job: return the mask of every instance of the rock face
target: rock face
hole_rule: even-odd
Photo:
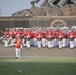
[[[71,9],[69,5],[66,5],[60,8],[60,10],[61,10],[63,15],[65,16],[69,16],[71,12]]]
[[[12,16],[76,16],[76,5],[72,3],[73,4],[67,4],[62,7],[58,7],[56,4],[54,7],[50,6],[47,6],[43,5],[39,7],[33,7],[29,9],[25,9],[21,11],[15,12],[17,13],[12,14]]]
[[[50,15],[55,16],[62,16],[63,14],[61,10],[57,7],[53,7],[51,12]]]
[[[70,15],[76,15],[76,5],[72,4],[74,5],[71,5],[71,10]]]

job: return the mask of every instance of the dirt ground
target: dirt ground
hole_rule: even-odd
[[[76,57],[76,48],[72,49],[71,50],[68,46],[68,48],[64,48],[60,49],[58,47],[50,49],[46,48],[48,47],[39,49],[36,47],[32,47],[29,49],[28,49],[25,47],[23,47],[21,51],[21,57],[26,57],[24,58],[28,57],[32,57],[30,58],[34,57],[32,58],[37,57]],[[5,48],[3,44],[0,44],[0,58],[5,57],[9,57],[12,58],[10,57],[15,57],[15,47],[13,47]]]

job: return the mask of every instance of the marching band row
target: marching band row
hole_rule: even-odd
[[[4,34],[0,39],[2,39],[3,40],[4,38],[4,43],[5,47],[13,46],[16,45],[15,41],[17,37],[21,37],[20,38],[22,41],[22,46],[27,46],[25,47],[30,48],[32,46],[38,47],[39,48],[48,46],[46,47],[51,48],[58,46],[60,48],[66,47],[75,48],[76,46],[76,27],[74,26],[71,27],[73,28],[65,27],[59,27],[61,28],[57,27],[46,27],[48,28],[42,27],[38,27],[34,28],[36,27],[30,28],[25,28],[21,27],[15,28],[8,28],[10,29],[6,28],[5,29]]]

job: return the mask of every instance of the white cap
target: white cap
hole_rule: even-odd
[[[4,29],[8,30],[8,28],[6,28]]]
[[[12,28],[9,28],[9,30],[12,30]]]
[[[20,29],[23,29],[23,27],[20,27]]]

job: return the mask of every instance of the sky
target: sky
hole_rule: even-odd
[[[0,0],[0,17],[5,16],[12,16],[12,14],[18,11],[25,9],[30,9],[32,7],[30,3],[31,0]],[[34,5],[37,6],[39,7],[43,1],[44,0],[42,0],[37,4]]]

